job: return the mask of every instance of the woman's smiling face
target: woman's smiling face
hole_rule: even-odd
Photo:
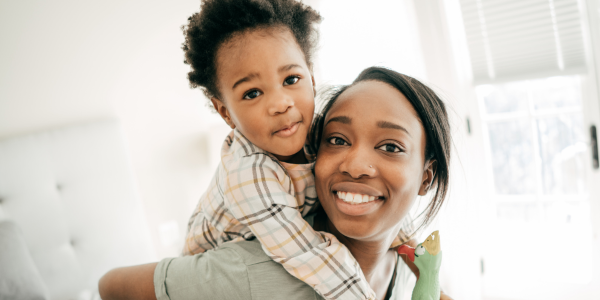
[[[366,241],[394,237],[397,233],[402,219],[410,209],[417,195],[425,195],[433,177],[432,162],[425,162],[426,136],[418,115],[410,103],[402,93],[388,84],[377,81],[363,81],[349,88],[340,95],[325,117],[322,138],[315,167],[316,185],[318,196],[333,226],[346,237]]]

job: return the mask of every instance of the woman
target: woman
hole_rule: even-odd
[[[414,283],[414,277],[406,263],[399,259],[395,250],[389,248],[402,224],[402,220],[412,206],[418,195],[423,196],[433,189],[435,193],[426,209],[422,225],[426,225],[437,213],[446,195],[449,180],[450,134],[445,106],[434,92],[413,78],[386,69],[374,67],[364,70],[353,83],[333,95],[314,124],[311,140],[318,154],[315,166],[315,177],[317,193],[324,210],[308,219],[315,229],[332,233],[347,247],[359,263],[367,280],[380,299],[409,299]],[[320,299],[312,288],[287,273],[281,266],[268,258],[257,241],[244,241],[224,245],[216,250],[193,256],[166,259],[158,263],[115,269],[106,274],[98,284],[103,299],[196,299],[200,297],[208,299]]]

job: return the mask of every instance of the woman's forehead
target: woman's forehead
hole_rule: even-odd
[[[420,118],[410,102],[399,90],[386,83],[378,81],[371,80],[358,83],[350,87],[341,94],[328,112],[325,122],[334,117],[341,115],[363,119],[367,119],[391,121],[409,124],[415,126],[421,126]]]

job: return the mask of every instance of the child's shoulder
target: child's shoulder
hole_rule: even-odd
[[[233,156],[236,158],[241,158],[254,155],[269,155],[269,153],[257,146],[253,143],[247,138],[237,129],[233,129],[227,136],[224,141],[221,152],[222,156],[229,155]]]
[[[234,129],[229,133],[224,142],[221,152],[221,158],[224,167],[228,169],[253,168],[266,168],[278,170],[286,169],[285,168],[278,159],[268,152],[257,146],[236,129]]]

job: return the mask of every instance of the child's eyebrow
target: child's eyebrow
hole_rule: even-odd
[[[245,82],[249,81],[254,78],[259,77],[259,74],[257,73],[251,73],[246,76],[235,82],[233,86],[232,85],[232,90],[236,88],[236,86],[237,86],[242,83]]]
[[[232,87],[232,90],[236,88],[239,84],[250,81],[252,79],[261,76],[257,73],[251,73],[246,76],[235,82]],[[289,64],[283,66],[278,69],[279,74],[280,73],[288,71],[293,68],[297,68],[295,67],[301,68],[301,66],[297,64]]]
[[[285,72],[291,69],[296,67],[301,68],[301,66],[297,64],[290,64],[283,66],[278,69],[279,73]]]

